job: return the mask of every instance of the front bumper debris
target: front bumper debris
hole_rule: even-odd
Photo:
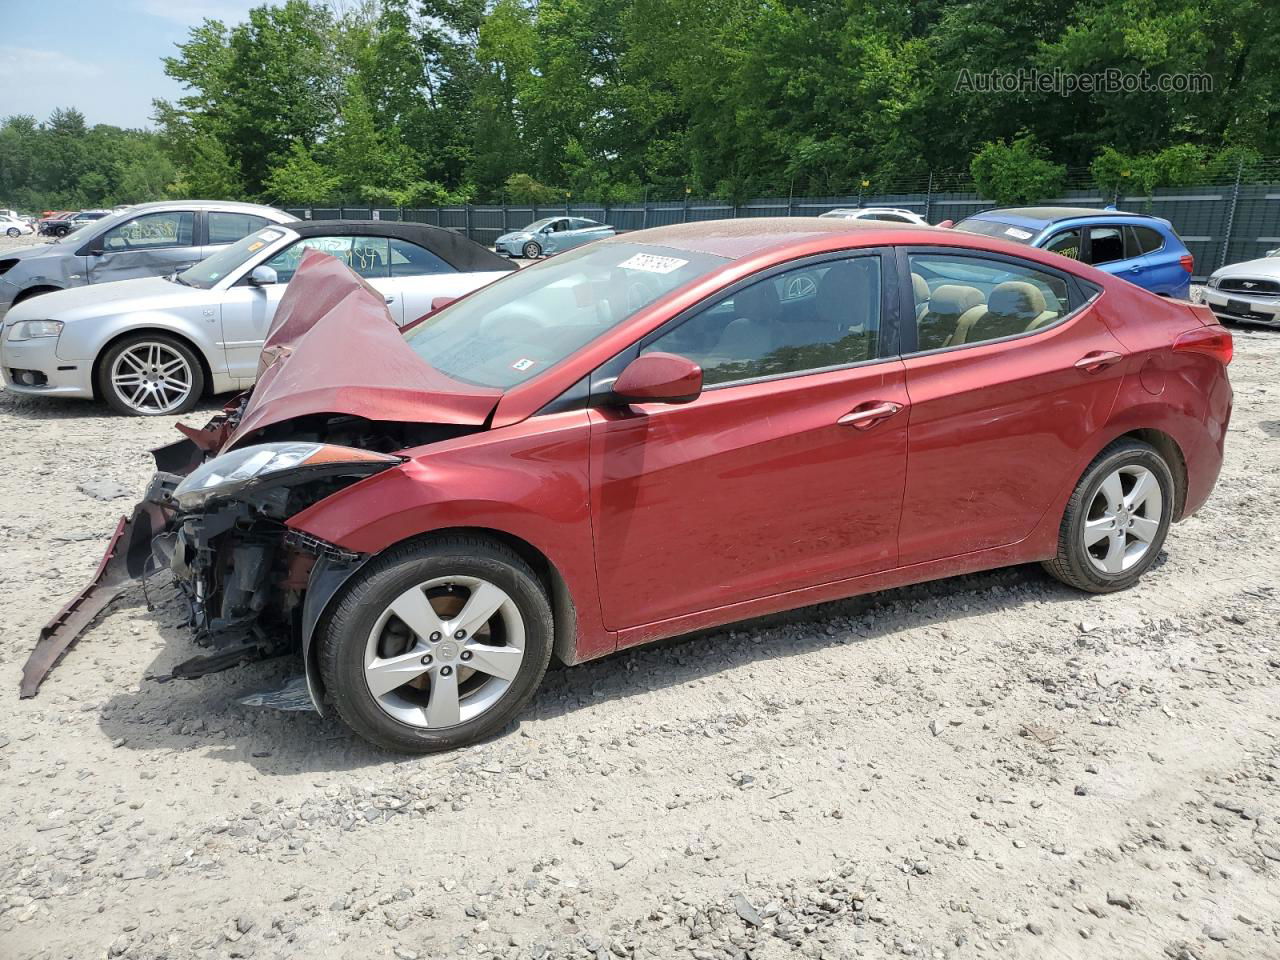
[[[24,666],[20,686],[20,698],[34,697],[44,679],[63,654],[74,644],[95,618],[133,582],[146,578],[157,571],[151,543],[168,525],[172,513],[158,497],[164,496],[163,489],[167,483],[170,490],[178,478],[165,474],[156,474],[146,498],[135,507],[131,517],[121,517],[91,581],[78,593],[42,628],[36,645]]]

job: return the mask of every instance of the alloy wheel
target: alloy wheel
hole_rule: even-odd
[[[525,259],[538,259],[541,255],[542,249],[538,243],[531,241],[526,243],[522,251]]]
[[[144,341],[132,345],[120,353],[111,365],[110,382],[120,400],[131,409],[146,415],[163,414],[177,409],[187,400],[193,388],[194,372],[188,359],[169,344],[153,341]]]
[[[1159,534],[1163,503],[1163,497],[1159,481],[1153,472],[1137,463],[1119,467],[1105,478],[1093,497],[1081,529],[1082,545],[1093,566],[1102,573],[1114,575],[1127,571],[1144,558]]]
[[[382,712],[410,726],[438,730],[474,720],[496,705],[516,679],[525,655],[525,624],[515,601],[502,589],[486,579],[469,576],[435,578],[404,591],[382,612],[369,634],[364,657],[364,677],[370,693]]]

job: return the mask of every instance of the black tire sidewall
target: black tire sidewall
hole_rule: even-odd
[[[1134,442],[1120,447],[1108,455],[1098,459],[1081,480],[1078,497],[1074,497],[1066,519],[1066,560],[1071,572],[1088,583],[1088,588],[1098,592],[1111,592],[1132,586],[1157,560],[1171,525],[1175,493],[1175,483],[1170,468],[1155,449],[1143,443]],[[1108,574],[1095,568],[1082,544],[1082,530],[1091,504],[1104,480],[1118,469],[1129,465],[1140,465],[1151,471],[1160,485],[1162,501],[1159,529],[1146,554],[1135,566],[1118,574]]]
[[[536,691],[547,668],[554,639],[550,603],[535,577],[522,563],[512,563],[498,551],[459,549],[428,544],[417,550],[402,548],[366,569],[343,593],[318,631],[319,657],[327,694],[344,721],[358,734],[376,745],[401,752],[422,753],[453,749],[490,736],[510,723]],[[441,732],[408,725],[386,714],[376,703],[364,678],[364,659],[368,635],[386,607],[406,589],[435,578],[453,575],[473,576],[486,579],[503,589],[513,599],[524,621],[525,655],[518,675],[499,701],[480,716]]]
[[[189,346],[177,339],[163,334],[142,333],[126,337],[113,345],[103,356],[97,372],[97,386],[102,397],[115,412],[128,416],[170,416],[183,414],[194,408],[203,394],[206,386],[204,371],[200,358]],[[162,343],[183,355],[192,367],[192,388],[190,394],[179,406],[163,412],[146,413],[133,409],[119,397],[111,381],[111,368],[119,354],[132,347],[145,342]]]

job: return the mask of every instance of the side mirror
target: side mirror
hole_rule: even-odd
[[[946,219],[937,224],[938,227],[943,228],[952,228],[954,225],[954,221],[951,219]]]
[[[433,313],[447,306],[459,298],[450,296],[437,296],[432,299],[430,306],[431,312]]]
[[[700,366],[687,358],[670,353],[654,352],[639,356],[628,365],[617,378],[612,388],[612,397],[619,403],[658,403],[681,404],[693,401],[701,394],[703,383],[703,374]]]
[[[252,269],[247,282],[252,286],[264,286],[276,284],[278,281],[278,275],[275,269],[265,265],[260,265]]]

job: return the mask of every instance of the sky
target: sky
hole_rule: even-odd
[[[189,30],[208,16],[229,24],[243,20],[251,7],[263,5],[261,0],[11,0],[0,0],[0,117],[28,113],[43,121],[57,107],[75,107],[85,114],[88,124],[105,123],[125,127],[153,127],[151,101],[156,98],[172,100],[183,92],[179,84],[164,75],[162,58],[174,53],[176,44],[188,38]]]

